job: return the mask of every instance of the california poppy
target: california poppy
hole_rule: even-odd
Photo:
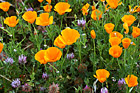
[[[53,17],[52,15],[49,19],[49,13],[44,13],[40,14],[40,16],[36,18],[36,24],[42,26],[47,26],[53,23]]]
[[[109,37],[111,38],[114,37],[119,37],[121,40],[123,37],[124,36],[120,33],[116,31],[112,31],[114,32],[111,32]]]
[[[42,0],[37,0],[41,3],[44,1]]]
[[[92,11],[96,9],[96,8],[93,4],[92,9]]]
[[[124,38],[122,41],[123,46],[125,49],[128,48],[131,43],[131,39],[129,38]],[[136,44],[132,42],[133,46],[134,45]]]
[[[8,2],[1,2],[0,5],[0,9],[1,9],[6,12],[10,9],[8,8],[12,5]]]
[[[105,82],[106,80],[110,75],[110,74],[107,70],[103,69],[100,69],[96,70],[96,75],[93,76],[98,79],[101,83]]]
[[[3,48],[3,44],[1,42],[0,45],[0,54]]]
[[[118,37],[113,37],[109,39],[109,41],[111,45],[111,46],[118,45],[121,43],[121,39]]]
[[[99,19],[99,21],[102,16],[102,12],[96,9],[92,11],[91,18],[94,18],[92,19],[97,20],[98,17]]]
[[[140,28],[132,26],[133,28],[132,32],[133,30],[132,35],[134,38],[135,38],[139,36],[140,36]]]
[[[70,8],[70,4],[69,4],[65,2],[60,2],[58,3],[54,6],[54,10],[60,14],[58,15],[64,15],[66,11],[67,12],[71,12],[73,10],[71,9]]]
[[[125,81],[128,86],[129,87],[133,87],[138,85],[138,81],[136,80],[139,78],[133,75],[128,75],[125,79]]]
[[[82,10],[82,14],[85,15],[89,14],[88,13],[88,9],[90,5],[87,3],[87,4],[83,6],[81,10]]]
[[[6,17],[6,20],[5,18],[4,23],[8,25],[10,27],[15,27],[16,25],[17,23],[18,25],[19,19],[18,20],[16,16],[12,16],[10,17]],[[17,20],[16,21],[16,19],[17,19]]]
[[[45,0],[49,3],[47,4],[51,4],[51,0]]]
[[[123,25],[123,27],[126,31],[123,33],[128,34],[129,30],[128,24],[125,22]]]
[[[41,50],[35,54],[35,60],[39,61],[41,65],[42,64],[46,64],[47,63],[44,58],[46,50]]]
[[[47,5],[43,7],[44,11],[46,12],[50,12],[52,8],[52,6],[48,4]]]
[[[122,52],[122,47],[121,47],[117,45],[113,46],[109,49],[109,54],[115,58],[117,58],[121,56]]]
[[[62,53],[58,48],[54,47],[50,47],[45,51],[45,55],[44,58],[46,62],[55,62],[61,58],[62,54]]]
[[[121,5],[123,3],[119,1],[121,0],[106,0],[106,1],[108,4],[112,9],[115,9],[119,6],[117,5]]]
[[[110,34],[113,30],[115,26],[115,25],[111,23],[108,23],[104,25],[104,27],[107,33]]]
[[[65,48],[65,44],[58,38],[62,37],[59,35],[54,41],[54,45],[55,45],[60,48]]]
[[[129,12],[132,14],[136,12],[139,12],[140,10],[139,11],[140,7],[140,6],[138,7],[139,6],[135,6],[132,10],[130,5],[129,4]]]
[[[28,11],[24,13],[22,17],[24,20],[30,23],[34,23],[34,22],[37,17],[37,12],[35,11]]]
[[[91,30],[90,34],[91,34],[92,39],[95,39],[96,38],[96,34],[94,30]]]
[[[130,26],[134,23],[135,19],[136,20],[134,16],[132,15],[124,15],[121,20],[125,23],[129,24],[127,25]]]
[[[67,29],[62,30],[61,34],[63,35],[59,35],[59,39],[66,45],[70,45],[76,42],[76,41],[80,36],[79,32],[77,30],[69,28],[65,28]]]

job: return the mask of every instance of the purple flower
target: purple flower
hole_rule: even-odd
[[[53,84],[49,86],[49,92],[47,93],[59,93],[59,85],[54,83],[53,81]]]
[[[26,10],[28,11],[33,11],[33,8],[31,7]]]
[[[12,87],[15,88],[19,87],[21,82],[20,81],[18,78],[14,80],[13,81],[11,84]]]
[[[121,91],[123,87],[124,89],[124,86],[126,83],[124,79],[125,78],[121,78],[120,80],[119,78],[118,85],[118,86]]]
[[[46,74],[48,73],[43,73],[42,76],[43,79],[48,79],[49,77],[50,76]]]
[[[78,20],[78,26],[80,26],[85,27],[86,21],[82,19],[83,20]]]
[[[5,61],[6,62],[12,64],[13,64],[14,61],[13,58],[8,57]]]
[[[91,88],[86,85],[84,89],[83,90],[84,93],[91,93]]]
[[[0,27],[2,27],[2,24],[0,24]]]
[[[69,53],[71,54],[67,54],[67,59],[73,59],[74,57],[74,53]]]
[[[108,89],[106,87],[102,87],[104,88],[101,88],[101,93],[108,93]]]
[[[18,59],[18,60],[20,64],[24,64],[27,63],[26,59],[27,57],[23,55],[20,55]]]
[[[22,91],[26,92],[30,92],[31,90],[31,86],[26,83],[23,85],[22,86]]]
[[[46,88],[42,87],[40,87],[40,91],[45,91]]]

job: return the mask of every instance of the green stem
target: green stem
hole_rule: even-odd
[[[124,49],[124,69],[125,67],[126,61],[125,57],[126,59],[126,49]]]
[[[57,71],[59,71],[53,66],[55,65],[50,65],[52,64],[48,63],[51,67]],[[46,67],[44,68],[46,69]],[[46,70],[46,71],[47,71],[48,70]]]
[[[96,55],[96,51],[95,40],[93,40],[94,48],[94,59],[93,68],[93,72],[95,70],[96,72],[96,61],[95,63],[96,59],[95,61]],[[94,70],[94,68],[95,68],[95,69]]]
[[[63,19],[63,14],[61,17],[61,21],[60,32],[58,33],[60,33],[62,29]]]
[[[63,72],[63,68],[62,68],[66,58],[69,51],[69,46],[68,44],[68,48],[64,58],[61,64],[61,69]]]
[[[80,64],[81,64],[81,40],[79,38],[79,44],[78,42],[79,50]]]
[[[118,64],[120,69],[121,69],[121,66],[119,61],[117,57]]]

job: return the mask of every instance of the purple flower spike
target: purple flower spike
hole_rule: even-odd
[[[21,83],[19,79],[18,78],[14,80],[13,81],[11,84],[12,87],[14,88],[18,88],[19,87]]]
[[[24,64],[27,63],[26,58],[27,60],[27,57],[23,55],[20,55],[18,59],[18,60],[20,64]]]
[[[106,87],[102,87],[104,88],[101,88],[101,93],[108,93],[108,89]]]
[[[69,53],[71,54],[67,54],[67,59],[73,59],[74,57],[74,53]]]
[[[6,62],[12,64],[13,64],[14,61],[13,58],[8,57],[5,61]]]
[[[22,86],[22,91],[27,92],[31,92],[31,88],[32,89],[30,85],[26,83],[23,85]]]
[[[26,10],[28,11],[33,11],[33,7],[32,9],[31,7]]]
[[[46,74],[48,73],[43,73],[42,76],[43,79],[48,79],[49,77],[50,76]]]
[[[83,88],[83,93],[91,93],[91,88],[86,85],[84,89]]]
[[[80,26],[85,27],[86,21],[82,19],[83,20],[78,20],[78,26]]]

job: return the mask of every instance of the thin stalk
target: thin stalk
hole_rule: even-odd
[[[119,61],[117,57],[117,59],[119,68],[121,69],[121,66]]]
[[[0,78],[1,77],[5,79],[10,82],[13,82],[11,80],[4,76],[0,74]]]
[[[79,47],[79,51],[80,63],[81,65],[81,42],[80,41],[81,41],[80,39],[78,45]]]
[[[61,64],[61,69],[63,72],[63,68],[62,68],[66,58],[69,51],[69,46],[68,44],[68,48],[64,58]]]
[[[93,40],[94,48],[94,60],[93,67],[93,71],[96,70],[96,63],[95,65],[96,61],[95,63],[96,59],[95,61],[96,55],[96,51],[95,40]],[[94,68],[95,68],[95,69],[94,70]]]
[[[62,14],[61,19],[60,31],[59,33],[60,33],[62,29],[63,20],[63,16]]]
[[[124,67],[125,69],[126,59],[126,49],[124,49]]]

